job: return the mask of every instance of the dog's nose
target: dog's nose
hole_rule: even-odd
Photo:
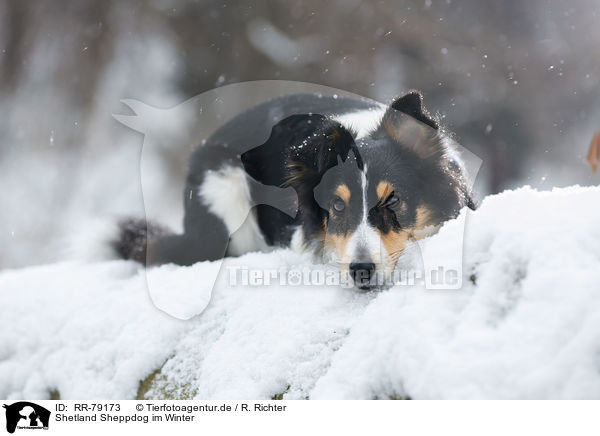
[[[354,281],[357,287],[362,288],[367,288],[371,286],[371,281],[374,276],[375,272],[375,263],[370,263],[354,262],[349,265],[350,274]]]

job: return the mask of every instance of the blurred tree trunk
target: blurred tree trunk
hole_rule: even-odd
[[[2,80],[0,80],[0,92],[5,93],[12,93],[18,84],[18,77],[20,76],[23,65],[27,31],[28,29],[28,2],[17,0],[6,0],[6,23],[9,29],[5,35],[7,39],[4,56],[2,58]]]

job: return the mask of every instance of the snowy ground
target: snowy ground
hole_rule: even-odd
[[[460,291],[434,291],[398,286],[387,291],[366,294],[334,287],[225,287],[228,276],[223,274],[207,311],[188,321],[177,320],[156,309],[149,298],[144,270],[131,262],[117,261],[92,264],[64,263],[0,273],[1,316],[0,321],[0,398],[48,398],[51,392],[58,392],[62,399],[160,397],[189,398],[422,398],[600,398],[600,188],[571,188],[540,193],[526,188],[487,198],[478,211],[467,215],[464,284]],[[165,283],[165,292],[187,291],[201,283],[203,272],[215,265],[203,263],[187,268],[164,265],[149,272]],[[230,263],[251,266],[309,265],[309,259],[285,250],[266,254],[249,254]],[[442,247],[457,229],[458,222],[450,222],[428,243]]]

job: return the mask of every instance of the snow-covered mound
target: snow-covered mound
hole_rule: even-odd
[[[0,398],[48,398],[51,392],[65,398],[263,398],[569,398],[600,398],[600,188],[573,188],[541,193],[525,188],[487,198],[476,213],[468,213],[465,234],[463,290],[435,291],[403,286],[368,294],[332,286],[227,286],[228,274],[222,274],[207,311],[188,321],[177,320],[156,309],[149,298],[144,270],[131,262],[117,261],[95,264],[67,263],[0,273]],[[202,263],[189,267],[162,266],[148,271],[165,284],[165,292],[184,293],[201,284],[203,272],[215,265]],[[229,260],[229,264],[250,267],[311,265],[309,259],[287,250]],[[460,223],[449,222],[428,243],[443,248]]]

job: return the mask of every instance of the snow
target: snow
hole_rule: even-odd
[[[159,369],[144,397],[259,399],[280,396],[286,399],[334,399],[404,398],[423,399],[600,398],[600,187],[572,187],[543,193],[525,187],[486,198],[477,212],[466,213],[463,289],[442,291],[403,286],[369,294],[334,286],[228,286],[230,268],[326,268],[312,265],[309,257],[286,250],[250,254],[225,261],[206,311],[186,322],[171,317],[156,308],[151,300],[168,305],[183,316],[189,312],[178,296],[192,298],[203,291],[202,278],[216,263],[205,262],[189,267],[167,265],[149,270],[148,277],[164,285],[148,293],[144,269],[128,261],[74,262],[0,272],[0,291],[3,315],[0,319],[0,398],[47,398],[54,389],[64,398],[136,398],[140,381]],[[451,256],[445,248],[461,229],[461,220],[450,221],[428,241],[426,249],[438,256]]]

